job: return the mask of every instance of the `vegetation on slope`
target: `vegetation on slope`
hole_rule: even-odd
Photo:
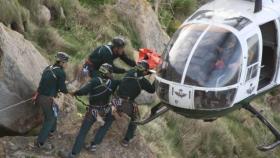
[[[92,48],[109,41],[113,37],[121,34],[128,38],[129,42],[128,52],[135,48],[139,48],[141,44],[131,24],[119,18],[112,8],[115,2],[114,0],[0,0],[0,21],[21,33],[35,45],[47,58],[51,59],[52,56],[57,50],[69,52],[73,57],[71,62],[74,67],[81,64]],[[205,157],[209,158],[230,157],[239,157],[243,158],[252,157],[260,158],[267,157],[279,157],[280,153],[279,149],[264,153],[259,151],[255,148],[258,144],[262,144],[271,141],[272,137],[265,127],[255,118],[243,110],[235,112],[212,123],[205,123],[201,121],[187,119],[170,112],[163,117],[159,118],[145,126],[140,127],[140,131],[144,136],[152,150],[157,153],[158,157],[188,157],[192,158]],[[162,0],[158,7],[158,15],[162,25],[169,34],[171,35],[181,23],[197,6],[198,2],[190,0]],[[38,18],[39,6],[43,4],[48,7],[51,13],[51,19],[50,23],[44,24]],[[272,112],[266,104],[265,106],[258,106],[269,119],[280,129],[280,120],[277,112]],[[263,99],[259,99],[255,104],[264,104]],[[84,107],[79,104],[80,113],[85,111]],[[157,0],[150,0],[152,5]]]

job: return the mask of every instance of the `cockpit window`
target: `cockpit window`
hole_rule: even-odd
[[[216,22],[231,26],[232,27],[238,30],[242,30],[243,28],[251,23],[252,23],[249,19],[242,16],[222,11],[204,10],[200,10],[192,16],[189,20],[208,21],[210,20]]]
[[[197,11],[189,20],[194,20],[194,19],[198,20],[205,19],[212,19],[213,15],[213,11],[211,10],[199,10],[201,11]]]
[[[187,72],[185,79],[185,84],[198,86],[203,87],[222,87],[232,85],[237,83],[240,77],[241,59],[242,54],[241,51],[241,46],[236,36],[232,33],[226,29],[219,27],[215,26],[211,26],[199,43],[193,55],[190,63],[188,67]]]
[[[164,79],[176,82],[181,82],[182,77],[186,62],[189,56],[191,51],[197,40],[204,30],[206,29],[207,25],[203,24],[190,24],[184,26],[175,33],[173,37],[170,41],[164,52],[163,59],[164,62],[160,65],[160,68],[158,72],[158,75]]]
[[[224,22],[223,23],[231,26],[238,30],[242,30],[245,26],[249,25],[251,22],[250,20],[244,17],[238,16],[240,17],[236,17],[228,18],[224,19]]]

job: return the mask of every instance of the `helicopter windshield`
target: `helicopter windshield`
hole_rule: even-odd
[[[241,46],[236,36],[232,33],[226,29],[215,26],[211,26],[207,32],[199,43],[195,50],[188,67],[187,74],[185,78],[185,84],[193,85],[203,87],[220,87],[232,85],[237,83],[239,79],[240,75],[241,61]]]
[[[179,35],[175,35],[169,44],[165,52],[165,58],[158,72],[159,76],[167,80],[177,82],[181,82],[182,77],[185,67],[188,69],[184,80],[184,84],[202,87],[222,87],[236,84],[239,80],[241,67],[241,57],[242,55],[240,42],[234,34],[228,30],[224,28],[212,25],[207,28],[209,26],[202,24],[189,24],[179,30]],[[191,57],[189,65],[187,61]],[[207,29],[207,30],[203,35],[202,33]],[[201,37],[201,41],[197,39]],[[194,45],[198,45],[195,48]],[[193,54],[189,53],[193,52]]]
[[[186,25],[178,30],[170,41],[165,50],[164,53],[163,57],[164,57],[163,61],[164,61],[161,65],[158,72],[159,76],[160,76],[165,79],[168,80],[176,82],[181,82],[182,77],[186,62],[194,45],[199,37],[207,27],[207,25],[203,24],[197,24],[195,25]]]

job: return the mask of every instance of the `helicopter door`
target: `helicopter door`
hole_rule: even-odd
[[[260,75],[259,79],[258,90],[263,88],[269,85],[274,81],[275,77],[276,68],[277,58],[277,44],[278,46],[277,39],[277,30],[276,26],[275,21],[271,21],[269,22],[264,24],[260,26],[261,31],[263,40],[263,47],[262,58]]]
[[[276,80],[277,84],[280,84],[280,60],[279,62],[280,54],[280,39],[279,41],[280,37],[280,19],[279,17],[276,23],[277,27],[277,33],[278,31],[277,37],[278,41],[277,39],[277,50],[278,54],[277,52],[278,56],[278,59],[277,57],[278,61],[278,65],[277,68],[278,66],[277,72],[278,70],[277,75],[277,79]]]
[[[194,96],[193,89],[190,87],[179,85],[171,85],[169,92],[169,103],[172,105],[183,108],[188,109],[194,109],[194,105],[193,100]]]
[[[246,81],[240,86],[243,88],[239,88],[239,93],[238,91],[236,99],[237,98],[241,100],[257,92],[258,82],[258,77],[260,65],[260,59],[261,53],[260,55],[261,48],[260,44],[261,36],[259,29],[255,28],[250,29],[254,31],[250,32],[244,36],[245,41],[243,42],[244,44],[244,52],[245,56],[247,53],[247,57],[244,62],[247,60],[245,76],[243,77],[243,81]]]

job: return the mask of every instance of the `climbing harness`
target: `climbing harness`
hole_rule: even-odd
[[[55,69],[60,68],[60,67],[52,65],[48,66],[44,71],[45,72],[46,71],[50,71],[51,72],[53,77],[56,79],[57,79],[57,77],[53,71]]]
[[[59,109],[58,105],[54,102],[53,101],[52,108],[52,109],[56,118],[57,118],[59,113]]]

